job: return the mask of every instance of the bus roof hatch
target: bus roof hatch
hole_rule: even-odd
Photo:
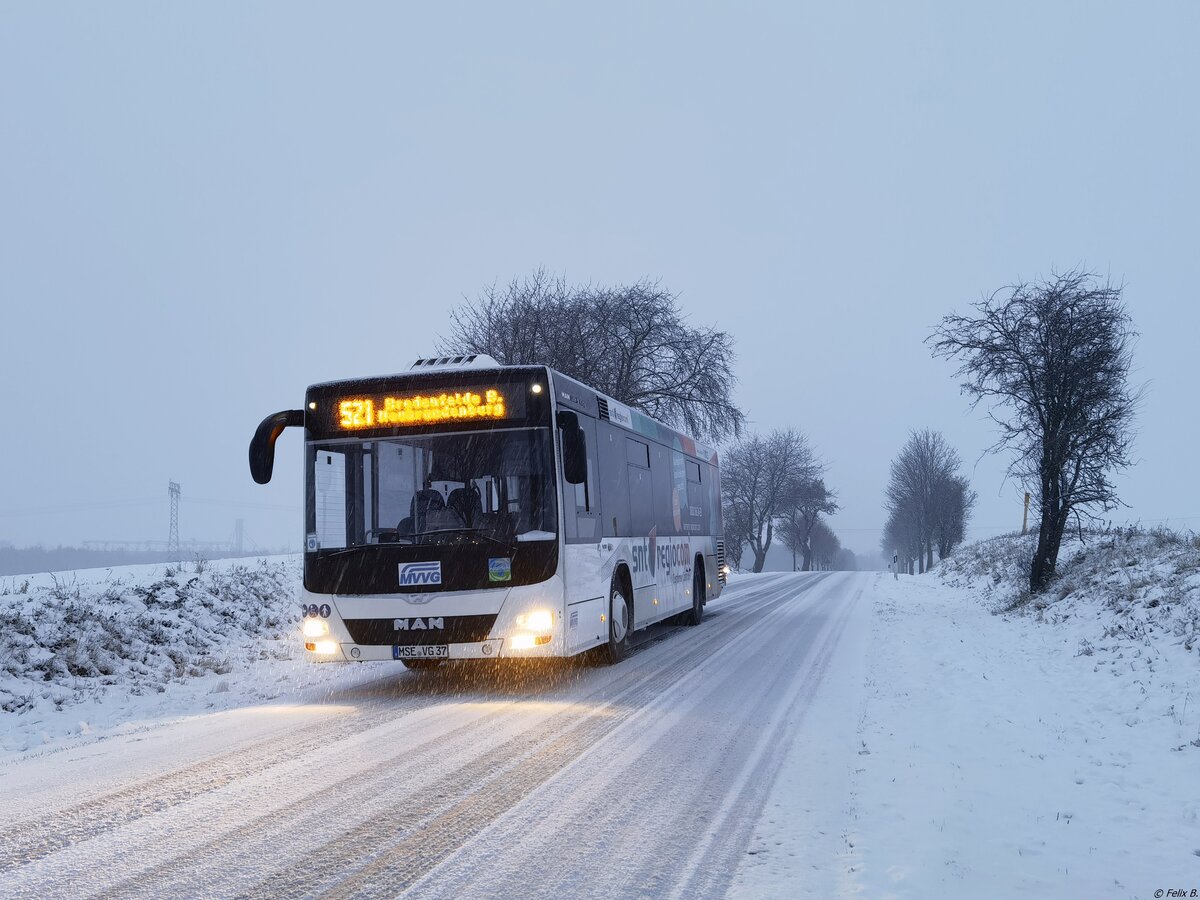
[[[470,354],[416,359],[409,370],[428,370],[478,368],[499,368],[500,364],[491,356],[483,354]]]

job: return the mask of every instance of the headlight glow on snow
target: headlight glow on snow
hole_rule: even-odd
[[[312,638],[319,637],[326,635],[329,630],[328,625],[324,620],[313,618],[309,618],[304,621],[303,630],[304,636]]]

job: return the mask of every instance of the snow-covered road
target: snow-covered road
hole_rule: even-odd
[[[13,763],[0,776],[0,896],[309,896],[606,896],[720,896],[729,888],[779,768],[808,709],[819,708],[827,726],[853,733],[855,711],[829,702],[827,686],[839,670],[859,679],[874,575],[789,574],[737,580],[709,610],[700,628],[659,629],[628,659],[614,667],[571,665],[522,672],[479,668],[419,675],[381,667],[379,679],[310,702],[221,712]]]

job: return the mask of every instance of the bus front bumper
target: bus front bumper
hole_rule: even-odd
[[[496,638],[474,643],[447,643],[444,656],[418,656],[406,657],[399,654],[411,648],[386,645],[360,645],[352,643],[316,642],[311,649],[306,645],[308,660],[315,662],[347,662],[392,661],[408,658],[417,659],[484,660],[502,658],[536,658],[562,656],[561,638],[556,635],[547,643],[530,647],[513,646],[521,642],[512,639]]]

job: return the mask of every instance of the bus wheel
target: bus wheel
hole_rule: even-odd
[[[410,659],[406,660],[402,660],[403,664],[407,669],[415,671],[428,671],[437,669],[443,664],[444,660],[440,659]]]
[[[601,658],[609,664],[617,663],[627,655],[630,645],[631,608],[619,580],[614,579],[610,591],[609,616],[609,638],[607,644],[601,646]]]
[[[682,617],[683,624],[690,626],[699,625],[702,621],[705,599],[705,582],[703,569],[699,566],[694,566],[694,572],[692,598],[692,609]]]

